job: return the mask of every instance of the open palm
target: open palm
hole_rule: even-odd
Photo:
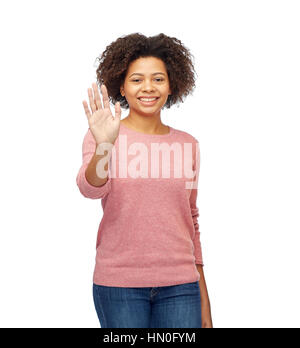
[[[90,129],[95,139],[97,145],[101,143],[108,142],[114,144],[118,136],[120,127],[121,111],[120,103],[118,101],[115,105],[115,118],[110,109],[109,99],[106,87],[103,83],[100,88],[103,98],[103,107],[97,85],[96,83],[92,83],[93,90],[90,88],[88,88],[88,94],[89,98],[90,106],[92,113],[90,111],[87,103],[84,99],[83,105],[88,121]]]

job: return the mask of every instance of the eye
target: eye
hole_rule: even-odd
[[[157,78],[154,80],[164,81],[164,79],[162,78]],[[132,82],[136,82],[140,81],[140,79],[133,79]]]

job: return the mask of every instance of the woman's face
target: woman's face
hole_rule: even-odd
[[[121,94],[125,97],[129,105],[131,112],[133,111],[139,114],[143,114],[152,115],[160,112],[161,108],[163,107],[171,93],[168,76],[164,62],[156,57],[146,57],[144,58],[140,58],[130,63],[125,79],[124,84],[120,89]],[[157,97],[158,99],[153,103],[144,103],[139,98],[141,97]]]

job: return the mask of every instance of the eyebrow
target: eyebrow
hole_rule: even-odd
[[[143,76],[145,74],[139,73],[134,73],[129,76],[130,77],[133,75],[139,75]],[[165,75],[165,73],[161,72],[156,72],[151,75],[155,75],[160,74]]]

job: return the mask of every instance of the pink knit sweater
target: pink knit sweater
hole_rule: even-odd
[[[99,225],[96,246],[96,255],[93,282],[99,285],[121,287],[154,287],[175,285],[197,281],[201,278],[195,264],[203,264],[198,221],[199,212],[196,204],[200,162],[199,142],[191,135],[186,132],[170,127],[170,133],[161,135],[151,135],[135,131],[121,123],[119,135],[113,147],[108,170],[108,180],[102,187],[96,187],[89,184],[85,176],[85,171],[95,151],[96,143],[89,128],[84,138],[82,164],[76,179],[80,192],[84,197],[92,199],[101,199],[103,215]],[[190,175],[192,169],[195,175]],[[190,149],[185,151],[184,146]],[[193,186],[187,186],[193,182]]]

